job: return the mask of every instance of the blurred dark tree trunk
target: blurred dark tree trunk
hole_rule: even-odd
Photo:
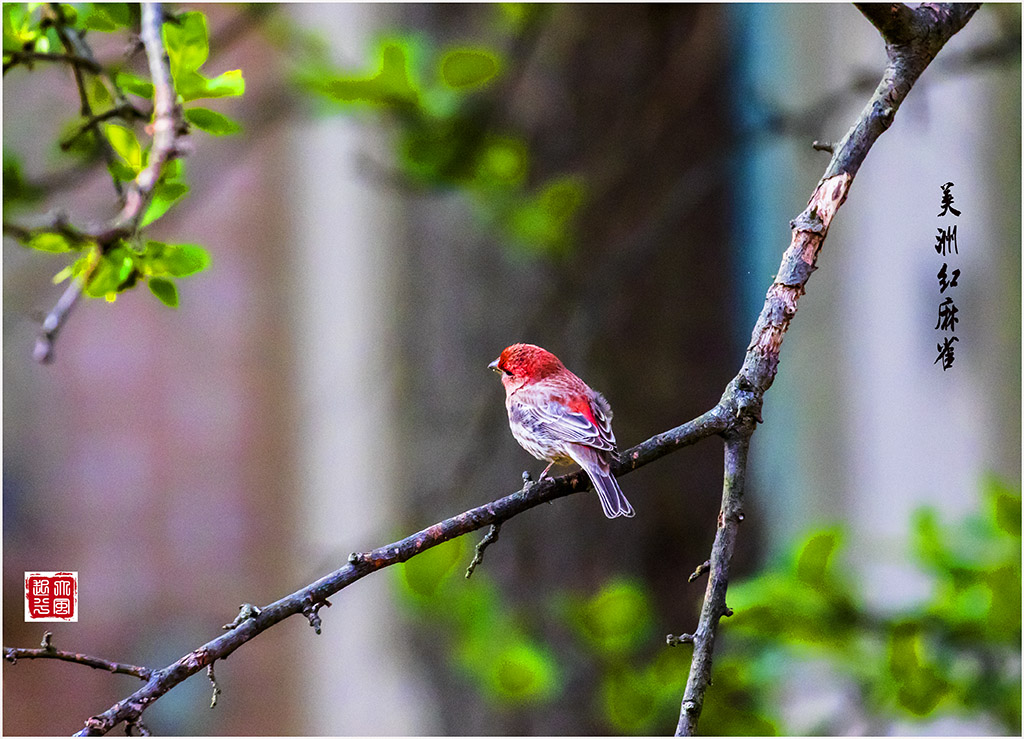
[[[524,134],[531,154],[531,183],[568,173],[584,179],[589,199],[580,217],[575,248],[567,258],[528,257],[486,234],[457,196],[416,198],[410,207],[400,397],[409,398],[406,433],[416,437],[424,454],[407,460],[408,489],[422,492],[410,509],[410,526],[483,502],[492,490],[514,491],[525,468],[536,476],[543,467],[519,448],[508,431],[500,385],[485,366],[507,345],[521,340],[545,346],[611,400],[619,445],[624,448],[700,414],[715,403],[740,362],[743,347],[733,345],[729,306],[734,293],[729,236],[728,150],[731,133],[726,87],[729,60],[723,7],[712,5],[553,5],[513,73],[520,75],[491,118],[492,130]],[[694,627],[704,583],[686,584],[686,576],[707,557],[714,534],[722,478],[721,445],[712,441],[625,478],[622,485],[637,511],[636,519],[607,521],[591,493],[525,515],[506,526],[481,569],[499,579],[508,604],[531,614],[531,626],[565,656],[578,648],[551,606],[551,585],[589,595],[615,575],[634,576],[647,584],[657,608],[648,656],[665,647],[661,634]],[[598,718],[599,689],[595,675],[566,673],[559,699],[544,709],[485,713],[484,703],[438,668],[445,650],[426,635],[420,649],[435,678],[446,733],[591,734],[609,730]],[[486,37],[493,9],[473,5],[404,6],[408,27],[433,28],[439,45]],[[746,548],[758,539],[752,530],[742,538]],[[459,408],[476,407],[474,415],[459,416]],[[749,550],[737,553],[741,572]]]

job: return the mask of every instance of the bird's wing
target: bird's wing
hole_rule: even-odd
[[[516,403],[509,408],[514,421],[564,441],[581,444],[600,450],[615,451],[615,440],[610,427],[610,412],[605,401],[602,409],[599,404],[590,404],[586,410],[590,410],[594,420],[588,417],[585,412],[573,410],[561,402],[551,400],[535,404]]]
[[[601,393],[593,391],[590,406],[593,412],[601,437],[609,443],[613,450],[616,445],[616,441],[611,426],[611,422],[613,414],[607,401]]]

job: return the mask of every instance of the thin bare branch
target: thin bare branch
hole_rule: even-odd
[[[60,148],[65,151],[69,149],[88,131],[96,128],[98,124],[112,118],[121,118],[125,120],[140,119],[148,119],[151,114],[140,110],[130,103],[126,103],[122,106],[117,106],[100,113],[92,115],[78,127],[78,129],[60,142]]]
[[[12,68],[20,64],[28,65],[38,61],[64,63],[79,67],[95,74],[100,72],[101,68],[95,60],[79,56],[72,53],[61,54],[57,53],[22,50],[23,51],[8,51],[3,54],[8,58],[3,64],[3,73],[5,74]]]
[[[712,548],[708,583],[697,630],[682,641],[693,641],[694,655],[682,702],[682,708],[676,732],[676,736],[692,736],[696,730],[696,724],[701,712],[706,690],[711,681],[712,656],[716,630],[721,616],[728,614],[725,599],[729,576],[729,567],[735,547],[739,525],[743,518],[742,501],[750,434],[753,430],[752,424],[747,431],[727,440],[725,446],[725,470],[722,503],[715,540]]]
[[[4,659],[14,665],[19,659],[53,659],[80,664],[96,669],[100,669],[113,673],[131,675],[143,680],[149,680],[152,674],[151,668],[110,661],[102,658],[83,654],[58,650],[50,644],[50,633],[48,631],[41,648],[4,648]]]

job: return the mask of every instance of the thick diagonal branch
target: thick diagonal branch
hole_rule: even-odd
[[[806,209],[791,222],[792,236],[773,285],[769,288],[739,375],[730,384],[731,391],[741,393],[737,405],[745,410],[746,422],[738,425],[738,434],[727,440],[722,512],[712,552],[708,586],[693,644],[694,652],[677,727],[677,735],[694,736],[711,676],[711,663],[718,621],[727,612],[726,599],[729,566],[739,522],[748,442],[760,413],[762,398],[776,377],[782,341],[812,272],[831,221],[846,198],[853,179],[874,142],[891,125],[897,111],[918,78],[946,42],[966,24],[979,5],[923,5],[914,10],[901,5],[864,5],[857,6],[884,36],[888,61],[883,76],[867,105],[842,141],[836,145],[828,168],[812,194]]]
[[[95,736],[105,734],[121,722],[135,723],[145,709],[169,690],[218,659],[222,659],[259,634],[288,617],[306,612],[312,604],[320,603],[339,591],[371,573],[405,561],[433,547],[467,533],[502,522],[541,504],[589,489],[592,484],[583,470],[572,474],[527,485],[522,490],[437,523],[403,539],[367,552],[353,554],[348,564],[299,590],[263,608],[251,608],[244,617],[226,633],[183,656],[171,665],[153,672],[146,685],[102,713],[89,719],[79,736]],[[737,417],[737,410],[721,404],[694,420],[655,436],[623,453],[621,460],[612,468],[615,475],[621,476],[707,437],[725,433]]]

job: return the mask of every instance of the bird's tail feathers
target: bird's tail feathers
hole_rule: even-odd
[[[598,451],[590,448],[577,446],[573,455],[576,461],[588,474],[599,497],[604,514],[609,518],[614,518],[619,516],[628,517],[633,517],[635,513],[631,505],[623,493],[615,477],[610,471],[608,462],[602,458]]]

